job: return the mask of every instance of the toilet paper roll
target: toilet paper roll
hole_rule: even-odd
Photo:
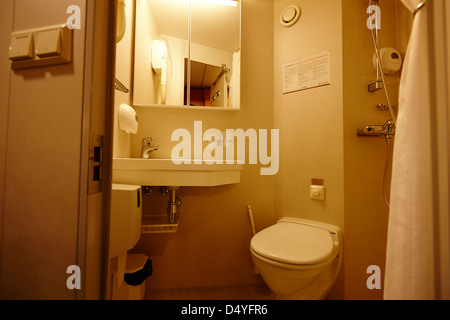
[[[136,113],[134,109],[128,105],[124,104],[121,104],[119,110],[119,129],[127,133],[129,133],[136,134],[138,129],[138,119]]]
[[[400,53],[395,49],[386,47],[387,48],[384,48],[380,49],[380,56],[382,68],[384,73],[387,74],[392,74],[400,70],[402,66],[402,58]],[[376,53],[375,53],[372,61],[375,69],[377,69],[377,64]]]

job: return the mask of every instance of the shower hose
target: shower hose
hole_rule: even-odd
[[[386,158],[384,170],[383,181],[382,190],[383,188],[383,194],[386,205],[390,208],[390,200],[388,196],[388,184],[390,184],[390,179],[388,182],[389,170],[392,162],[393,144],[393,136],[387,134],[386,139],[387,146],[386,151]],[[390,101],[383,70],[381,62],[379,49],[377,36],[375,33],[374,29],[371,29],[372,40],[377,58],[378,69],[380,70],[381,78],[382,79],[384,92],[387,102],[394,126],[396,126],[396,118]],[[369,8],[372,4],[373,0],[369,0]],[[378,6],[378,0],[374,1]]]

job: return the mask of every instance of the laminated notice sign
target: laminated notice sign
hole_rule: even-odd
[[[310,57],[304,58],[283,65],[283,94],[322,86],[331,84],[330,67],[330,51],[325,51]]]

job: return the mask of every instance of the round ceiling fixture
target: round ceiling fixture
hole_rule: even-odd
[[[299,6],[295,5],[291,5],[284,9],[280,17],[280,21],[281,25],[285,27],[289,27],[295,24],[299,19],[301,15],[301,10]]]

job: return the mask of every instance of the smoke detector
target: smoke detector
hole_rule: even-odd
[[[299,6],[295,5],[290,5],[284,9],[280,16],[280,22],[282,26],[286,27],[290,27],[296,23],[299,19],[301,15],[301,10]]]

